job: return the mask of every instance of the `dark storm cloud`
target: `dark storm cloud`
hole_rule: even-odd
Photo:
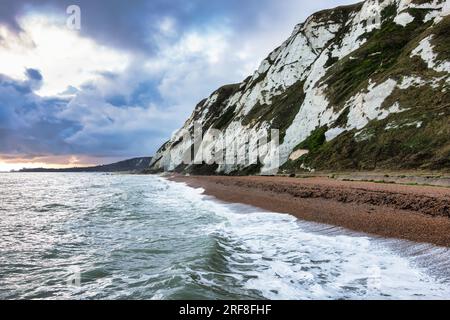
[[[64,142],[64,132],[69,129],[76,127],[75,123],[56,118],[55,116],[67,103],[65,99],[47,98],[42,98],[33,93],[33,89],[34,81],[43,79],[39,72],[30,69],[25,72],[28,76],[28,80],[22,81],[17,81],[0,74],[0,154],[58,153],[70,151],[70,146]]]
[[[114,156],[120,157],[146,154],[145,149],[150,150],[164,140],[167,133],[163,130],[171,120],[170,116],[158,115],[156,110],[135,107],[131,108],[126,106],[128,102],[124,100],[120,107],[108,102],[99,95],[95,86],[86,92],[78,92],[78,97],[69,99],[53,98],[44,98],[35,94],[33,88],[36,82],[43,80],[39,72],[33,69],[27,69],[25,73],[29,78],[21,82],[0,74],[0,158],[19,156],[22,158],[28,156],[32,158],[42,155],[94,155],[99,158]],[[139,91],[131,94],[131,99],[139,99]]]
[[[4,1],[0,1],[0,21],[4,24],[8,25],[11,29],[15,30],[19,30],[20,29],[17,23],[16,18],[21,14],[22,10],[24,7],[24,3],[20,1],[14,1],[6,0]]]
[[[68,6],[75,4],[81,6],[82,18],[82,33],[94,38],[102,43],[128,49],[143,49],[148,53],[155,50],[155,44],[150,35],[158,31],[159,24],[164,17],[170,17],[176,20],[178,29],[184,31],[193,27],[197,28],[221,22],[225,19],[236,29],[251,29],[255,23],[259,23],[258,18],[259,12],[273,5],[278,1],[266,0],[236,0],[218,1],[196,0],[137,0],[131,1],[115,0],[0,0],[0,22],[9,26],[14,30],[18,30],[17,17],[29,11],[51,11],[62,16],[66,15],[65,11]]]
[[[36,81],[42,81],[43,79],[43,78],[39,70],[34,69],[30,68],[29,67],[26,71],[26,76],[27,74],[28,78]]]

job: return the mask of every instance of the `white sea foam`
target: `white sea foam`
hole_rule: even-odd
[[[412,244],[406,241],[378,239],[329,226],[303,222],[290,215],[266,212],[246,206],[224,204],[201,194],[202,190],[182,186],[193,201],[200,201],[203,207],[224,219],[221,223],[212,226],[210,232],[219,235],[221,239],[227,239],[221,246],[229,255],[226,260],[231,274],[242,276],[246,290],[256,290],[265,298],[276,299],[450,299],[450,284],[443,274],[433,274],[433,270],[421,267],[417,255],[420,251],[429,259],[435,251],[436,258],[449,255],[448,249],[427,246],[425,252],[423,245]],[[408,248],[409,256],[402,256],[398,248]]]
[[[450,257],[448,249],[394,240],[375,238],[353,233],[334,227],[302,222],[289,215],[267,212],[248,206],[221,203],[203,194],[204,189],[195,189],[154,176],[83,174],[0,174],[0,212],[0,233],[2,237],[0,261],[0,299],[272,299],[372,299],[379,298],[448,299],[450,295]],[[80,287],[67,286],[67,279],[73,275],[68,269],[80,270]]]

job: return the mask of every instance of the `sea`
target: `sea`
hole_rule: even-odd
[[[450,299],[450,250],[429,245],[365,235],[330,226],[305,222],[287,214],[271,212],[239,204],[224,203],[205,195],[203,189],[195,189],[183,184],[170,181],[160,176],[88,173],[0,173],[0,299],[72,299],[76,300],[111,299],[146,299],[150,300],[199,299],[259,300],[264,299],[290,300],[429,299]]]

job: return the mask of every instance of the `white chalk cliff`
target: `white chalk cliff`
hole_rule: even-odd
[[[182,139],[185,132],[194,132],[194,122],[201,122],[205,131],[213,128],[227,131],[232,137],[227,143],[236,143],[238,148],[246,148],[245,133],[251,130],[257,131],[279,129],[281,142],[279,157],[282,171],[355,169],[400,168],[450,169],[450,54],[449,50],[450,19],[449,0],[368,0],[361,3],[318,12],[296,27],[291,36],[265,59],[255,73],[239,84],[224,86],[199,103],[185,125],[158,152],[151,165],[152,170],[211,173],[263,173],[270,168],[263,163],[256,167],[243,164],[199,165],[182,165],[182,159],[193,142]],[[215,143],[206,140],[204,144]]]

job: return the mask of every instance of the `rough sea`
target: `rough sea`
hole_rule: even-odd
[[[285,299],[450,299],[449,250],[428,245],[378,238],[351,232],[330,226],[302,222],[289,215],[269,212],[243,205],[222,203],[202,194],[203,190],[196,189],[155,176],[64,173],[0,173],[0,299]]]

